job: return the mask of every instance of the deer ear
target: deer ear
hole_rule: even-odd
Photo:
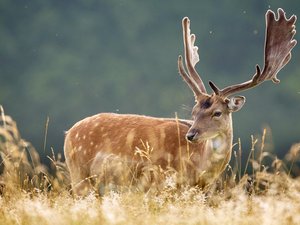
[[[240,110],[244,104],[246,100],[244,96],[236,96],[231,98],[230,97],[230,101],[229,99],[227,106],[228,104],[228,108],[230,112],[235,112]]]

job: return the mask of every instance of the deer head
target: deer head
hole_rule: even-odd
[[[193,124],[186,135],[186,139],[191,142],[197,142],[214,138],[232,131],[232,124],[231,113],[241,109],[245,102],[245,97],[241,96],[236,96],[232,97],[233,94],[255,87],[267,80],[271,80],[275,83],[280,83],[276,76],[281,69],[288,63],[291,58],[291,51],[297,43],[293,38],[296,32],[295,29],[296,16],[294,15],[287,19],[285,13],[282,9],[278,9],[278,19],[272,10],[268,10],[266,14],[265,50],[264,53],[264,66],[262,71],[258,65],[256,67],[256,72],[250,81],[226,87],[220,90],[212,81],[208,82],[213,91],[213,94],[208,94],[202,80],[194,67],[199,61],[198,48],[195,44],[196,36],[190,32],[190,21],[186,16],[182,21],[185,58],[186,71],[183,64],[183,59],[181,54],[178,59],[178,64],[179,72],[194,94],[196,103],[192,111]]]

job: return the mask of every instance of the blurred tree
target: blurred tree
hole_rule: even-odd
[[[158,116],[173,117],[176,110],[181,117],[189,117],[190,112],[186,109],[194,105],[192,94],[180,78],[177,71],[177,56],[183,52],[181,20],[185,15],[192,19],[192,31],[196,34],[201,59],[198,68],[206,84],[210,79],[215,81],[220,87],[248,80],[253,73],[255,64],[263,64],[264,14],[268,8],[275,10],[279,7],[285,8],[288,15],[300,13],[297,1],[288,1],[279,3],[275,0],[261,1],[262,0],[248,1],[229,0],[223,1],[200,1],[196,0],[184,1],[176,0],[172,1],[104,0],[49,1],[45,0],[27,0],[21,1],[1,0],[0,5],[0,102],[5,108],[7,113],[11,115],[18,121],[21,131],[38,149],[42,149],[44,138],[44,129],[46,118],[50,117],[48,137],[47,155],[51,145],[57,151],[62,151],[63,141],[63,131],[68,129],[73,123],[86,116],[105,111],[125,113],[137,113]],[[293,142],[299,141],[300,120],[296,119],[299,111],[300,72],[297,63],[299,51],[295,48],[292,61],[278,76],[283,79],[281,85],[265,84],[255,90],[243,93],[247,98],[247,103],[242,111],[234,115],[235,137],[241,137],[247,152],[251,134],[260,133],[263,125],[271,126],[274,137],[275,147],[280,151],[286,151]]]

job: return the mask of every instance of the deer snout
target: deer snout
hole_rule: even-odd
[[[191,142],[193,142],[197,140],[197,137],[196,136],[198,135],[198,131],[194,130],[190,130],[186,135],[186,139]]]

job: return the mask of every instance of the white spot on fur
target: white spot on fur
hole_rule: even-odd
[[[86,139],[86,135],[84,135],[83,138],[84,141]]]
[[[134,129],[130,130],[131,131],[127,134],[126,141],[126,146],[131,147],[132,147],[133,142],[135,135],[135,130]]]
[[[71,158],[73,157],[75,153],[75,149],[71,150],[71,151],[69,155]]]

